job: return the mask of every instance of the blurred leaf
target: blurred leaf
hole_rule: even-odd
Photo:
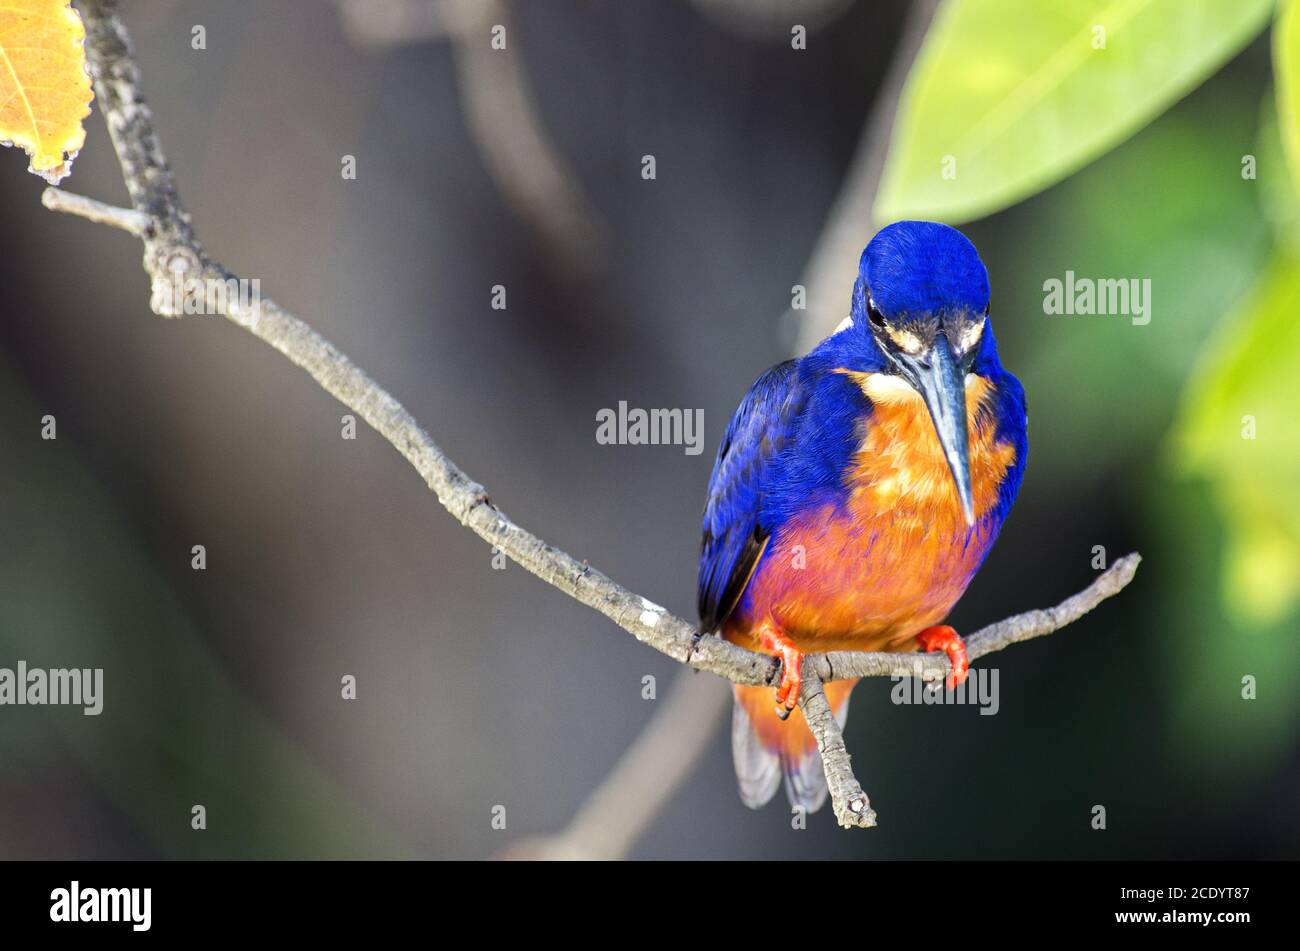
[[[85,33],[80,19],[67,0],[10,0],[0,8],[0,123],[0,143],[21,145],[30,155],[30,170],[55,184],[65,176],[86,138],[82,121],[90,113],[91,89],[83,47]]]
[[[1263,215],[1272,226],[1275,240],[1284,242],[1300,250],[1300,194],[1289,170],[1280,125],[1277,94],[1271,92],[1264,97],[1260,112],[1258,138],[1255,150],[1259,188],[1259,206]]]
[[[1215,335],[1187,387],[1182,414],[1173,434],[1181,471],[1210,481],[1228,534],[1224,565],[1224,597],[1229,614],[1246,623],[1273,623],[1293,611],[1300,596],[1300,426],[1300,378],[1295,369],[1300,363],[1300,257],[1280,244],[1251,294]]]
[[[1128,0],[1044,3],[1027,0],[948,1],[939,13],[907,82],[875,212],[879,221],[921,216],[957,223],[997,211],[1051,185],[1127,138],[1196,86],[1263,29],[1272,5],[1268,0]],[[944,177],[946,161],[954,174]]]
[[[1297,122],[1297,109],[1300,105],[1300,9],[1293,0],[1289,0],[1282,7],[1273,32],[1273,54],[1277,111],[1282,142],[1291,172],[1293,185],[1300,191],[1300,127]]]
[[[1029,398],[1031,422],[1031,481],[1045,480],[1059,491],[1077,492],[1114,476],[1136,485],[1176,415],[1187,376],[1214,327],[1252,285],[1270,250],[1271,230],[1258,211],[1266,159],[1260,155],[1261,182],[1241,178],[1242,143],[1255,136],[1257,112],[1240,108],[1242,100],[1261,101],[1263,90],[1249,71],[1232,71],[1172,109],[1132,140],[1040,197],[970,230],[995,276],[993,314],[1004,362],[1021,378]],[[1062,279],[1068,269],[1080,276],[1151,279],[1151,322],[1139,327],[1126,318],[1044,315],[1042,286],[1048,278]],[[1151,194],[1152,168],[1161,168],[1159,196]]]

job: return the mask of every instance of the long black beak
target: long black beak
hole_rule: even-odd
[[[965,400],[964,374],[944,334],[940,331],[929,354],[918,358],[904,357],[897,360],[904,375],[923,398],[930,414],[951,473],[967,524],[972,527],[975,522],[970,472],[967,415]]]

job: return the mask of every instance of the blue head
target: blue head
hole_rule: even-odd
[[[869,317],[872,306],[892,325],[933,336],[939,324],[959,325],[961,321],[982,320],[987,313],[990,295],[987,271],[974,245],[958,230],[937,222],[903,221],[885,227],[876,234],[862,254],[852,304],[854,323]],[[949,326],[948,330],[962,330],[961,326]]]
[[[889,225],[876,234],[862,254],[848,321],[824,345],[825,355],[842,368],[874,379],[879,373],[896,379],[879,382],[910,386],[925,402],[947,460],[968,522],[973,523],[965,381],[968,374],[998,367],[992,332],[987,329],[990,291],[987,272],[973,244],[956,229],[934,222],[904,221]]]

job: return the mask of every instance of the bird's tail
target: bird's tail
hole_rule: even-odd
[[[790,804],[813,812],[820,808],[828,795],[820,754],[800,709],[795,709],[784,722],[777,716],[772,687],[735,686],[731,744],[741,799],[750,808],[759,809],[772,798],[783,777]],[[857,680],[826,683],[825,693],[838,722],[842,728],[847,718],[849,696]]]

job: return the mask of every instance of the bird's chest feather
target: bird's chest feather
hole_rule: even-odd
[[[928,412],[919,396],[895,377],[848,374],[871,401],[871,409],[859,428],[858,446],[851,454],[837,496],[795,513],[775,532],[733,616],[729,636],[744,641],[744,633],[769,615],[804,649],[911,650],[915,633],[942,620],[964,591],[996,537],[1002,518],[998,491],[1016,459],[1015,446],[996,440],[996,427],[989,409],[993,386],[984,377],[967,377],[967,395],[971,474],[976,516],[975,528],[967,527],[951,476]]]

